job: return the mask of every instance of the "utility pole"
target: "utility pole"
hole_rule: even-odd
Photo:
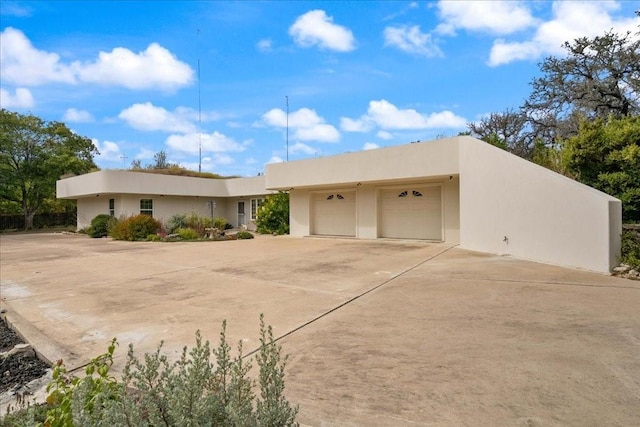
[[[118,156],[123,160],[123,169],[126,169],[126,160],[128,157],[124,155],[123,155]]]
[[[199,165],[198,172],[201,173],[202,159],[202,139],[201,116],[201,85],[200,62],[200,57],[197,62],[198,68],[197,72],[198,74],[198,120],[199,128],[198,126],[199,136]],[[198,40],[199,39],[200,31],[201,30],[197,29]]]

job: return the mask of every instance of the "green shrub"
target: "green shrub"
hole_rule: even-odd
[[[258,210],[256,222],[258,233],[276,234],[280,235],[289,233],[289,194],[284,192],[277,192],[279,193],[269,195],[265,201]]]
[[[146,240],[154,242],[163,241],[163,237],[157,234],[149,234]]]
[[[624,229],[621,238],[621,262],[628,265],[634,269],[640,270],[640,230]]]
[[[211,226],[220,230],[225,230],[226,228],[227,223],[228,223],[226,218],[222,217],[215,217],[212,222]]]
[[[199,238],[200,237],[196,231],[190,228],[181,228],[176,230],[176,232],[182,240],[194,240]]]
[[[236,234],[236,238],[239,239],[253,239],[254,237],[252,233],[247,231],[241,231]]]
[[[150,234],[156,234],[161,228],[160,222],[148,215],[141,214],[118,221],[111,231],[111,235],[114,239],[131,241],[138,240],[146,240]]]
[[[187,217],[187,227],[182,228],[190,228],[196,231],[199,236],[203,236],[206,228],[210,228],[212,225],[212,221],[210,217],[199,216],[194,213]]]
[[[115,218],[109,215],[105,214],[100,214],[92,219],[90,227],[89,226],[87,230],[87,234],[91,237],[95,238],[99,238],[107,236],[110,228],[115,224],[116,220]]]
[[[54,427],[113,425],[147,426],[151,425],[186,426],[220,425],[225,426],[295,426],[298,406],[292,406],[284,396],[284,374],[288,356],[281,355],[281,346],[274,341],[272,328],[265,326],[262,314],[260,320],[260,344],[255,357],[259,370],[257,382],[249,376],[254,359],[243,354],[242,341],[238,345],[237,355],[233,356],[230,345],[226,342],[226,321],[223,322],[218,346],[212,349],[208,340],[203,342],[200,332],[196,332],[196,344],[189,350],[185,347],[179,360],[171,364],[162,350],[162,342],[155,353],[146,353],[141,361],[135,355],[131,344],[121,382],[116,381],[110,373],[116,344],[115,338],[106,353],[92,360],[86,368],[84,378],[75,378],[70,375],[61,361],[54,366],[53,379],[48,386],[46,425]],[[28,419],[15,421],[15,425],[27,425]],[[257,384],[260,390],[257,396],[253,390]]]
[[[177,229],[182,228],[188,228],[188,220],[186,214],[175,214],[167,221],[166,228],[169,233],[175,233]]]

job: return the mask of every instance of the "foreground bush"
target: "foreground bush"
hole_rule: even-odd
[[[111,237],[117,240],[125,240],[129,241],[140,240],[147,240],[148,236],[152,234],[156,234],[162,227],[161,223],[157,220],[148,215],[140,214],[125,219],[119,220],[111,230]]]
[[[636,270],[640,270],[640,230],[624,229],[622,233],[621,250],[621,257],[620,261],[625,264]]]
[[[247,239],[253,239],[254,237],[254,236],[251,232],[247,231],[238,231],[240,232],[236,233],[236,238],[240,240]]]
[[[90,227],[87,229],[87,233],[90,237],[97,238],[106,237],[108,234],[110,229],[114,226],[116,222],[115,218],[107,214],[100,214],[92,219]]]
[[[263,316],[260,316],[260,346],[255,357],[259,369],[258,378],[259,396],[254,393],[256,382],[248,377],[253,359],[243,355],[242,341],[238,345],[237,355],[232,358],[231,349],[226,340],[226,322],[223,322],[218,346],[212,350],[208,341],[203,342],[200,333],[196,333],[196,344],[190,351],[185,347],[179,360],[171,364],[162,352],[162,343],[153,354],[146,353],[141,361],[137,358],[131,345],[121,383],[109,373],[117,342],[113,340],[106,353],[94,359],[87,365],[84,378],[72,378],[60,360],[54,367],[53,379],[48,388],[46,426],[56,427],[83,426],[284,426],[298,425],[295,421],[298,409],[290,404],[284,396],[284,371],[288,356],[281,356],[281,347],[274,340],[271,326],[265,327]],[[14,419],[15,425],[26,425],[27,419],[34,420],[32,411],[26,411],[23,422]]]
[[[284,192],[269,195],[265,201],[258,210],[256,222],[257,230],[260,233],[276,234],[280,235],[289,233],[289,194]]]

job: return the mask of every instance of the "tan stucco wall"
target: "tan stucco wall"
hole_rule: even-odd
[[[102,194],[139,194],[173,196],[225,197],[242,196],[254,194],[267,194],[272,192],[265,190],[265,176],[259,176],[247,178],[215,179],[176,176],[139,172],[112,170],[105,170],[68,178],[57,181],[57,197],[74,199]]]
[[[378,203],[380,190],[390,187],[381,185],[357,185],[355,186],[328,187],[323,190],[331,189],[338,191],[356,191],[356,237],[364,239],[374,239],[379,237],[379,208]],[[453,244],[459,243],[459,178],[452,175],[452,179],[426,179],[418,180],[412,179],[404,184],[413,186],[428,185],[442,185],[443,213],[443,238],[445,242]],[[313,190],[303,189],[295,189],[290,192],[290,234],[296,236],[307,236],[311,234],[311,198],[313,193],[321,190],[314,188]],[[403,184],[395,182],[394,187]]]
[[[619,254],[621,226],[621,205],[619,200],[473,138],[461,139],[460,152],[460,239],[461,247],[484,252],[508,254],[521,258],[596,271],[607,272],[616,265]]]
[[[427,142],[404,145],[333,156],[329,157],[266,165],[266,188],[283,190],[319,186],[355,185],[359,183],[400,182],[415,178],[458,175],[458,137]]]

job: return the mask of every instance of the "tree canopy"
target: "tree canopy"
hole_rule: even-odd
[[[19,204],[25,217],[25,229],[33,228],[33,216],[41,209],[47,198],[55,198],[56,181],[65,174],[79,174],[86,173],[96,168],[92,157],[99,152],[90,139],[73,133],[65,124],[58,122],[48,122],[30,114],[24,115],[3,109],[0,112],[0,198],[4,201],[11,201]]]
[[[532,92],[518,110],[509,109],[488,115],[477,122],[468,124],[469,133],[484,141],[601,190],[621,199],[623,203],[623,217],[625,221],[640,222],[640,170],[639,165],[640,141],[638,137],[640,122],[640,32],[620,34],[611,31],[593,38],[583,37],[563,44],[567,55],[546,57],[540,65],[541,76],[531,80]]]

